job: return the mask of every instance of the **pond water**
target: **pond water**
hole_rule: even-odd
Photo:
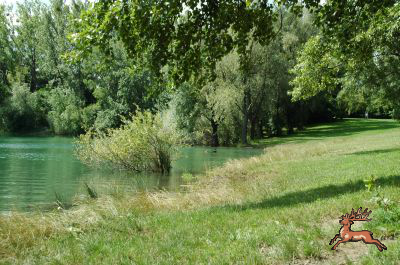
[[[4,137],[0,138],[0,212],[14,210],[27,211],[40,208],[55,203],[56,195],[68,201],[76,195],[84,193],[84,183],[92,184],[96,187],[118,185],[138,190],[150,190],[159,189],[176,190],[183,183],[182,174],[189,173],[194,175],[200,174],[213,167],[221,165],[228,160],[254,156],[262,153],[262,149],[244,148],[236,148],[186,147],[181,148],[180,155],[173,163],[172,172],[167,177],[156,174],[131,174],[115,170],[103,169],[93,169],[84,165],[73,156],[73,139],[66,137]]]

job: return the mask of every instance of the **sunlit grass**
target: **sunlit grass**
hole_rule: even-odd
[[[383,195],[391,200],[393,207],[400,207],[400,125],[392,120],[347,120],[340,122],[312,127],[291,137],[264,140],[261,144],[267,146],[265,154],[258,157],[232,161],[197,178],[195,184],[185,186],[181,192],[133,192],[128,189],[111,189],[108,193],[103,189],[98,199],[82,198],[77,202],[79,206],[68,210],[48,213],[16,214],[0,218],[0,258],[4,263],[117,264],[121,263],[158,264],[184,264],[203,263],[224,264],[231,263],[254,264],[283,264],[294,261],[298,263],[336,263],[337,259],[376,264],[395,264],[400,258],[400,245],[397,240],[400,222],[395,222],[398,215],[385,212],[372,199],[375,193],[367,191],[363,180],[374,175]],[[330,251],[329,241],[339,230],[338,218],[343,214],[361,206],[374,210],[368,228],[387,245],[388,250],[382,254],[374,246],[366,248],[359,256],[346,256],[345,252]],[[350,243],[338,246],[338,251],[349,247]],[[354,231],[363,228],[359,224],[353,226]]]

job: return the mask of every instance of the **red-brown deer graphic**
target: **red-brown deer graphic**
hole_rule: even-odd
[[[336,234],[334,238],[330,242],[330,246],[335,242],[337,238],[341,238],[332,248],[334,251],[340,243],[355,242],[362,240],[366,244],[375,244],[379,250],[379,251],[383,252],[383,249],[387,250],[386,246],[378,240],[372,237],[372,232],[366,230],[358,231],[351,231],[351,225],[354,224],[354,221],[370,221],[372,220],[367,218],[372,211],[368,211],[367,207],[363,213],[361,206],[355,213],[353,208],[350,214],[342,215],[342,220],[338,221],[342,226],[339,231],[339,234]]]

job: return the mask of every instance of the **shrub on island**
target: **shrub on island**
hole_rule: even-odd
[[[96,132],[90,131],[85,134],[81,135],[77,142],[76,149],[76,154],[80,160],[89,165],[106,165],[136,172],[149,171],[155,171],[163,173],[168,173],[171,168],[171,162],[173,157],[176,153],[180,138],[174,129],[163,122],[160,114],[153,114],[148,111],[140,112],[138,111],[132,118],[123,120],[123,124],[120,128],[110,129],[105,132]]]

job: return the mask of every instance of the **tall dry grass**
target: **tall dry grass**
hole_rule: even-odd
[[[279,145],[266,149],[263,155],[246,159],[234,160],[227,163],[222,167],[209,171],[192,184],[184,186],[180,192],[159,191],[155,192],[138,192],[119,190],[110,195],[102,195],[96,199],[80,199],[77,206],[67,210],[56,210],[46,213],[19,213],[15,212],[0,217],[0,260],[12,262],[15,258],[26,253],[29,249],[54,236],[64,233],[78,233],[90,228],[111,216],[124,216],[132,212],[147,213],[157,211],[191,210],[196,208],[227,204],[238,204],[248,201],[253,201],[263,198],[267,194],[276,194],[280,192],[279,187],[272,185],[282,174],[288,161],[297,161],[317,159],[323,156],[338,156],[372,149],[393,147],[393,143],[397,141],[399,131],[390,131],[383,134],[373,134],[360,137],[351,137],[329,138],[318,141],[311,141],[303,143],[295,143]]]

